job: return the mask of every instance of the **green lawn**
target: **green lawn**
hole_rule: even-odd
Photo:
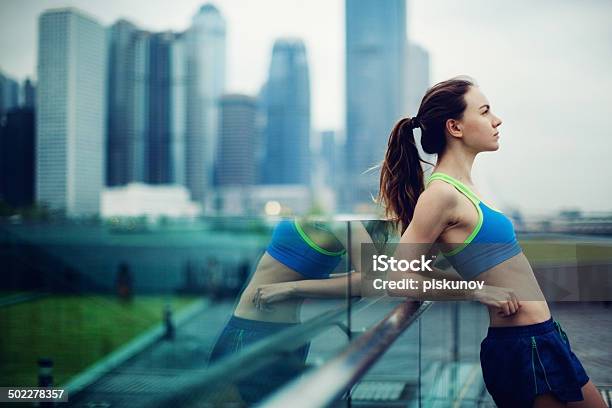
[[[54,362],[54,380],[56,385],[60,385],[89,366],[154,325],[162,321],[162,312],[165,304],[171,303],[174,313],[192,302],[196,299],[188,297],[136,296],[131,303],[124,303],[112,296],[52,296],[38,300],[0,308],[0,386],[37,386],[37,361],[39,357],[51,357]]]

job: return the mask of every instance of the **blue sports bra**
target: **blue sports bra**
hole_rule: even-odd
[[[315,279],[328,278],[331,273],[338,265],[343,255],[346,251],[344,249],[337,252],[329,251],[316,244],[306,233],[296,220],[289,220],[285,219],[280,221],[274,229],[271,241],[267,248],[267,252],[274,258],[283,264],[310,279]]]
[[[434,180],[441,180],[452,185],[472,202],[478,211],[478,221],[474,229],[461,245],[446,253],[442,253],[455,269],[464,279],[469,280],[514,256],[519,254],[522,250],[517,240],[511,220],[501,212],[487,205],[481,200],[465,185],[454,178],[443,173],[435,172],[428,178],[427,185]]]

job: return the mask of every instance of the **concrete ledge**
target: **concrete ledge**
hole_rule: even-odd
[[[70,395],[74,395],[97,380],[102,376],[111,370],[117,367],[149,346],[159,339],[164,335],[165,329],[164,323],[161,322],[111,353],[102,359],[87,368],[82,372],[73,377],[65,384],[60,386]],[[193,316],[205,309],[209,303],[209,299],[201,299],[177,313],[173,319],[175,326],[179,326],[188,320]]]

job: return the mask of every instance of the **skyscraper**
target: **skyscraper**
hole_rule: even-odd
[[[230,186],[247,186],[256,184],[256,117],[257,101],[248,95],[229,94],[223,96],[220,103],[221,115],[219,148],[217,157],[216,174],[217,185],[221,187]]]
[[[352,208],[355,204],[372,202],[369,197],[377,195],[379,170],[362,173],[382,161],[388,137],[392,126],[404,113],[405,101],[405,61],[407,34],[405,0],[346,0],[346,152],[346,176],[343,200],[344,207]]]
[[[407,68],[406,105],[406,116],[413,116],[417,115],[420,104],[423,97],[430,85],[430,66],[429,55],[426,49],[415,43],[410,42],[407,46]],[[428,154],[423,151],[420,143],[421,131],[415,131],[416,144],[421,158],[431,163],[435,162],[433,154]]]
[[[35,144],[34,109],[30,107],[12,108],[6,115],[4,121],[0,121],[0,199],[14,208],[24,207],[33,204],[34,198],[34,148]]]
[[[264,180],[264,174],[266,155],[265,130],[267,118],[267,108],[266,110],[267,103],[266,99],[267,89],[267,83],[264,83],[260,89],[256,97],[256,136],[255,151],[256,173],[256,184],[263,184]]]
[[[210,4],[205,4],[193,18],[191,27],[186,31],[187,95],[186,128],[186,183],[194,201],[203,201],[207,190],[212,186],[214,167],[214,160],[217,150],[218,126],[218,102],[225,89],[226,55],[226,24],[224,19],[217,8]]]
[[[418,109],[421,101],[430,84],[430,66],[429,55],[426,49],[415,43],[409,42],[407,46],[407,64],[406,62],[407,82],[406,91],[407,95],[406,100],[407,100],[406,113],[407,116],[414,116],[418,113]]]
[[[171,168],[172,164],[171,151],[172,136],[171,131],[171,112],[170,108],[171,98],[171,52],[174,35],[170,32],[154,33],[150,38],[149,91],[149,107],[148,174],[147,181],[152,184],[167,184],[171,182]]]
[[[121,185],[133,182],[144,182],[155,184],[185,184],[185,150],[184,135],[185,131],[186,73],[184,35],[171,32],[150,33],[139,29],[125,20],[119,20],[110,29],[108,100],[109,117],[107,182],[108,186]]]
[[[341,171],[341,154],[337,140],[337,133],[332,130],[327,130],[320,133],[320,155],[324,170],[325,184],[334,189],[338,186],[338,182],[340,178]]]
[[[302,40],[288,38],[276,40],[273,49],[268,79],[265,89],[264,104],[267,117],[265,131],[265,155],[264,176],[263,180],[265,184],[297,184],[308,185],[310,181],[310,141],[311,121],[310,108],[310,85],[308,65],[305,46]]]
[[[19,86],[18,82],[8,76],[4,74],[0,70],[0,116],[4,113],[8,112],[12,108],[18,107],[19,103]]]
[[[23,106],[29,108],[34,108],[35,110],[36,104],[36,89],[34,83],[28,78],[24,81],[23,88]]]
[[[109,186],[123,185],[132,182],[141,182],[146,181],[147,157],[146,153],[148,133],[148,106],[149,34],[140,30],[131,23],[125,20],[119,20],[109,28],[108,89],[108,115],[106,183]]]
[[[36,199],[54,208],[63,209],[70,215],[98,213],[100,208],[100,195],[104,179],[104,141],[106,130],[106,94],[105,90],[106,68],[106,35],[104,27],[92,18],[72,8],[45,11],[39,18],[38,59],[38,90],[39,94],[36,118],[37,141],[36,146]]]
[[[175,184],[186,185],[186,166],[185,162],[186,152],[186,119],[187,85],[186,46],[186,39],[184,33],[175,34],[170,50],[170,108],[170,128],[171,136],[170,157],[171,161],[170,172],[170,182]]]

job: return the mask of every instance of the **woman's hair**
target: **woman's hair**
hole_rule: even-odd
[[[420,162],[431,164],[421,159],[418,152],[413,131],[417,127],[421,129],[421,145],[424,152],[431,154],[438,154],[444,151],[446,144],[446,120],[451,119],[461,120],[466,107],[465,95],[471,86],[475,85],[474,81],[468,77],[457,77],[436,84],[427,91],[422,100],[416,117],[402,119],[396,123],[391,132],[385,157],[381,167],[378,201],[385,207],[386,216],[394,222],[394,227],[403,233],[412,219],[418,198],[424,189],[423,170]]]

